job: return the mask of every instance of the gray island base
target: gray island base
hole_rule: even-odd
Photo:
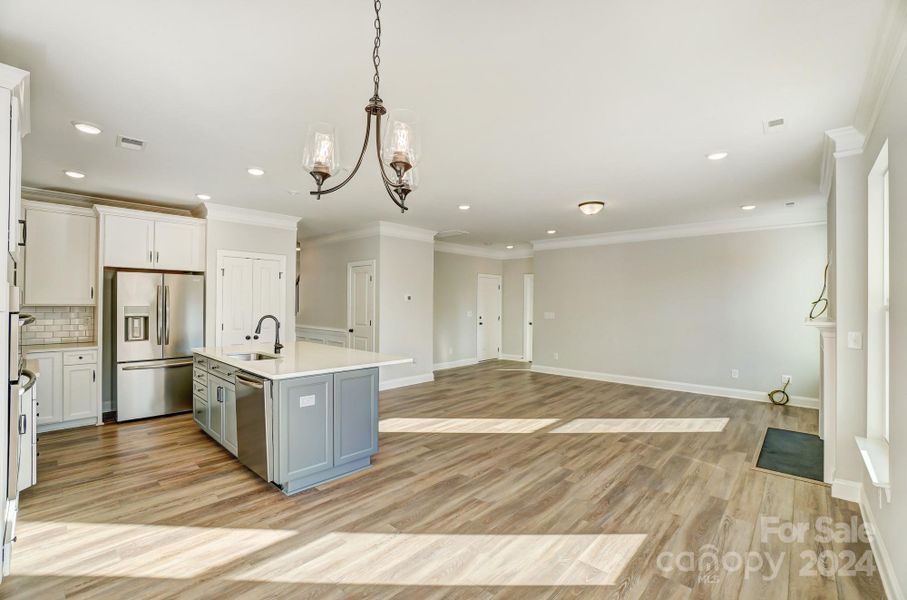
[[[378,450],[378,370],[381,366],[410,363],[411,359],[297,341],[275,356],[270,348],[259,344],[219,348],[194,349],[193,413],[195,421],[201,429],[255,473],[276,485],[286,494],[293,494],[369,467],[373,456]]]

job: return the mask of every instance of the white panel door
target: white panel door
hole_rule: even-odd
[[[205,231],[203,225],[192,223],[183,223],[163,221],[156,221],[155,225],[154,240],[154,256],[155,268],[166,270],[191,271],[205,271],[204,259]]]
[[[38,405],[38,412],[37,425],[59,423],[63,421],[63,367],[62,352],[48,352],[46,353],[31,353],[27,354],[27,359],[37,361],[39,368],[40,377],[35,385]]]
[[[247,258],[223,257],[220,267],[219,291],[221,311],[220,311],[217,336],[219,345],[241,344],[250,339],[254,325],[252,321],[253,301],[253,266],[255,261]]]
[[[97,417],[97,377],[96,364],[85,365],[63,366],[63,420],[68,421],[93,417]]]
[[[374,351],[375,329],[375,283],[374,278],[375,264],[370,261],[366,263],[349,263],[348,268],[348,329],[350,336],[350,347],[359,350]]]
[[[533,334],[534,288],[534,274],[524,274],[523,305],[523,360],[530,362],[532,361]]]
[[[27,212],[26,219],[29,229],[25,255],[24,304],[34,306],[57,305],[92,305],[96,303],[95,283],[96,261],[96,220],[93,216],[70,214],[54,210],[50,211],[30,208]]]
[[[254,329],[261,317],[269,314],[277,317],[282,326],[286,325],[285,320],[286,284],[286,278],[281,262],[276,259],[254,259],[253,264],[253,275],[252,328]],[[262,329],[257,341],[273,343],[275,339],[275,326],[273,320],[269,319],[262,325]],[[293,339],[294,333],[284,328],[284,341]]]
[[[149,269],[154,268],[154,231],[155,221],[148,219],[143,219],[118,215],[107,215],[105,219],[104,232],[104,265],[112,267],[135,268]]]
[[[501,336],[501,277],[497,275],[490,275],[480,274],[478,278],[477,309],[477,360],[485,360],[499,357]]]

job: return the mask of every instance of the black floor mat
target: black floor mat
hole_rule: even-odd
[[[823,442],[817,435],[768,427],[756,466],[759,468],[822,482],[823,478]]]

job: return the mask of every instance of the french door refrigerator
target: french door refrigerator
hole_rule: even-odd
[[[204,275],[119,271],[114,273],[112,283],[111,315],[113,323],[108,329],[114,339],[110,347],[115,348],[115,401],[117,422],[192,410],[192,348],[202,346],[204,339]]]

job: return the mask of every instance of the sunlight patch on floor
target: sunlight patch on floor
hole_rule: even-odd
[[[20,520],[17,524],[17,540],[12,566],[12,575],[86,577],[118,577],[183,579],[194,578],[214,567],[225,565],[299,533],[292,530],[253,529],[125,524],[34,521]],[[89,557],[86,548],[92,548]]]
[[[379,421],[379,431],[386,433],[513,433],[531,433],[555,423],[559,420],[556,419],[456,418],[390,418]]]
[[[484,535],[379,533],[357,533],[333,532],[308,544],[229,577],[233,580],[300,583],[375,585],[494,586],[612,585],[646,538],[645,534]]]
[[[580,418],[571,421],[555,429],[550,433],[683,433],[720,432],[724,430],[728,422],[728,418],[642,418],[620,419],[592,418]]]

